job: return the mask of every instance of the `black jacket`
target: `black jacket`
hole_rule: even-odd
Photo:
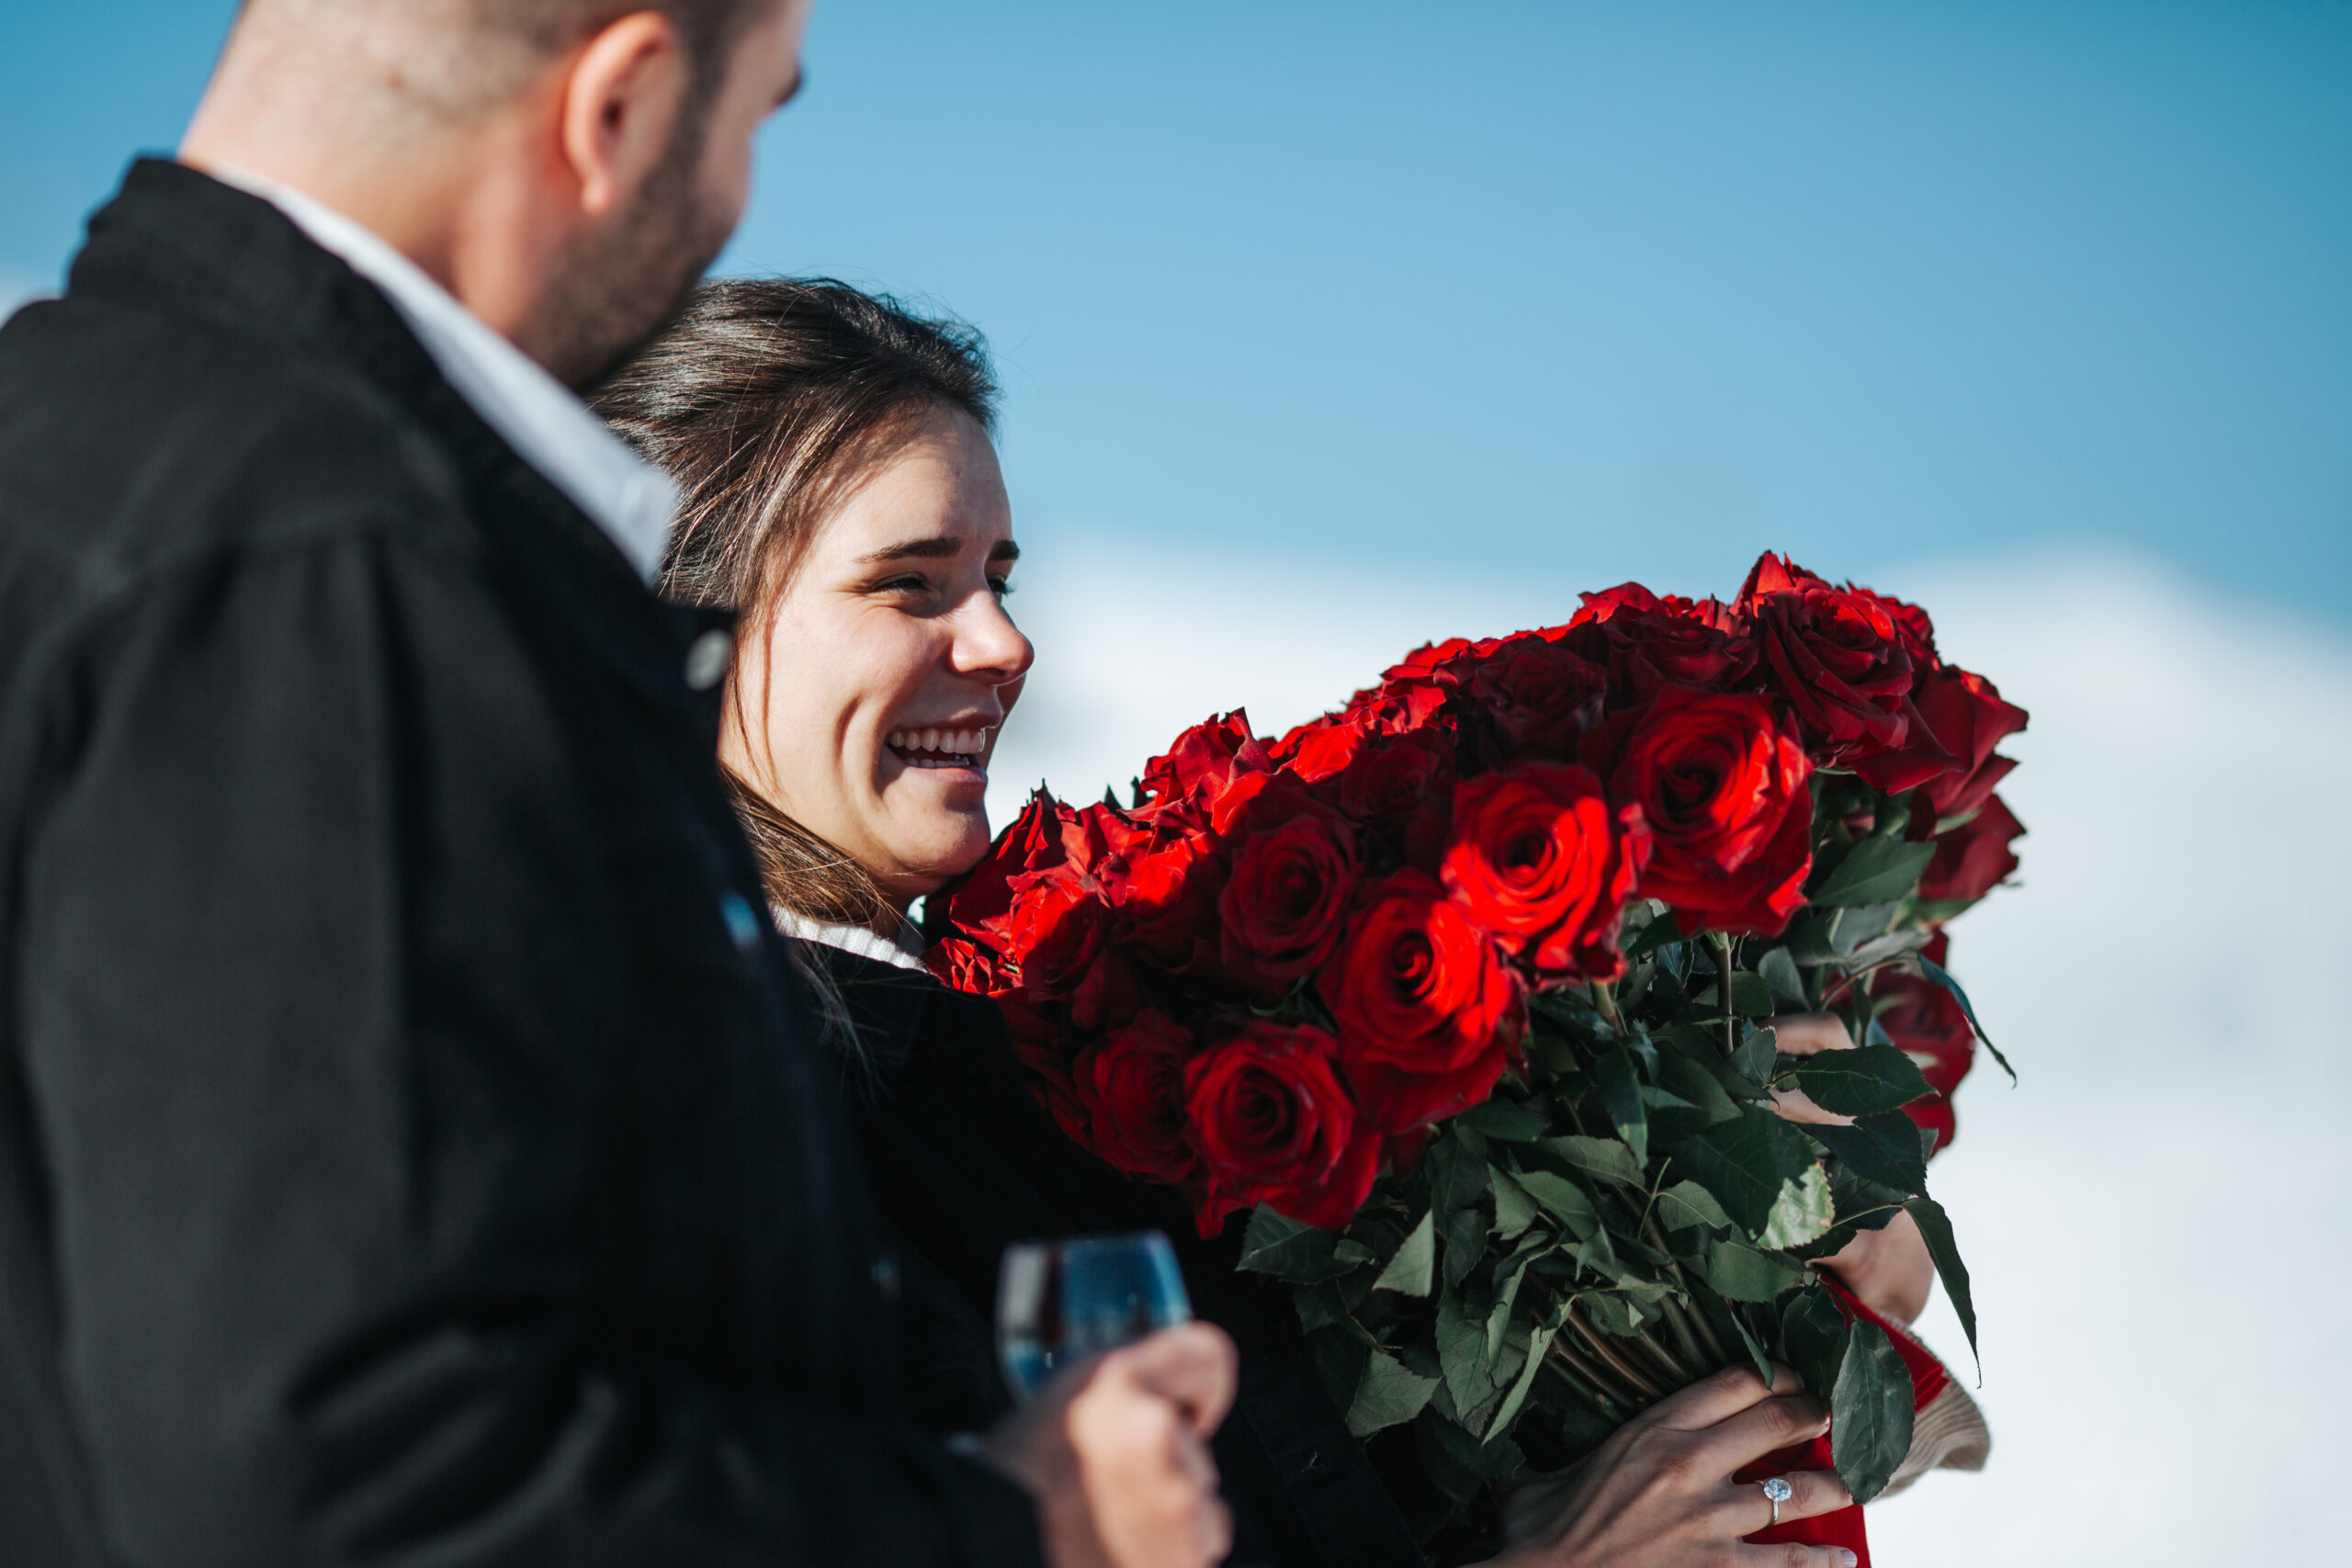
[[[1197,1315],[1226,1327],[1241,1349],[1238,1404],[1215,1442],[1224,1489],[1236,1518],[1235,1568],[1423,1568],[1424,1558],[1365,1455],[1317,1380],[1287,1292],[1237,1271],[1239,1226],[1206,1244],[1194,1236],[1187,1206],[1174,1191],[1131,1181],[1069,1143],[1024,1087],[996,1004],[948,989],[928,976],[817,944],[803,944],[800,959],[823,964],[855,1022],[864,1061],[844,1059],[840,1077],[874,1192],[903,1257],[908,1340],[902,1358],[917,1408],[936,1431],[973,1430],[995,1419],[1010,1400],[994,1359],[991,1325],[999,1260],[1006,1244],[1024,1238],[1159,1228],[1174,1241]]]
[[[1028,1563],[1035,1522],[1021,1494],[922,1436],[899,1404],[871,1222],[805,1021],[712,762],[717,705],[684,682],[693,620],[661,608],[603,535],[458,398],[382,296],[264,203],[170,164],[141,163],[93,226],[63,300],[27,308],[0,333],[0,1562],[14,1568],[323,1562],[492,1564]]]

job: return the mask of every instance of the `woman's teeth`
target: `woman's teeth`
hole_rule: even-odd
[[[978,768],[989,732],[985,729],[956,729],[925,728],[892,732],[887,737],[888,745],[911,766],[922,768]]]

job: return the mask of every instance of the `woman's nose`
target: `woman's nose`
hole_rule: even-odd
[[[1017,627],[993,593],[979,596],[960,619],[953,655],[958,673],[989,678],[993,684],[1002,684],[1024,676],[1035,660],[1034,644]]]

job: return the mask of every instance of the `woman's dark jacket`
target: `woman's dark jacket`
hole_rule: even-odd
[[[270,1568],[297,1563],[670,1568],[1035,1562],[1036,1525],[1025,1496],[924,1436],[893,1391],[876,1238],[810,1023],[713,763],[718,703],[684,676],[697,624],[662,610],[604,534],[490,430],[447,382],[385,298],[266,204],[174,164],[147,162],[94,221],[63,299],[28,307],[0,331],[0,1563],[9,1568]]]
[[[1224,1326],[1240,1347],[1238,1403],[1215,1442],[1219,1469],[1238,1524],[1234,1563],[1303,1568],[1421,1568],[1424,1561],[1401,1517],[1315,1376],[1286,1292],[1236,1271],[1238,1226],[1211,1244],[1194,1237],[1188,1208],[1174,1192],[1133,1182],[1070,1144],[1024,1088],[995,1003],[950,990],[927,976],[813,942],[800,949],[833,978],[856,1026],[864,1062],[844,1057],[841,1081],[876,1200],[903,1252],[908,1345],[902,1356],[915,1408],[939,1432],[971,1431],[991,1423],[1010,1403],[994,1359],[991,1326],[1000,1256],[1011,1241],[1056,1235],[1159,1228],[1175,1241],[1197,1315]]]

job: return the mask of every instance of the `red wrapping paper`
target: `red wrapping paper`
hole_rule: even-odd
[[[1903,1326],[1868,1308],[1833,1275],[1822,1275],[1849,1321],[1867,1320],[1884,1330],[1909,1373],[1913,1383],[1915,1411],[1922,1410],[1951,1382],[1950,1371]],[[1843,1547],[1854,1552],[1859,1568],[1870,1568],[1871,1560],[1864,1524],[1864,1509],[1858,1505],[1805,1519],[1785,1522],[1745,1538],[1751,1544],[1792,1543]],[[1735,1482],[1752,1483],[1800,1470],[1831,1470],[1831,1440],[1826,1436],[1777,1451],[1736,1473]]]

